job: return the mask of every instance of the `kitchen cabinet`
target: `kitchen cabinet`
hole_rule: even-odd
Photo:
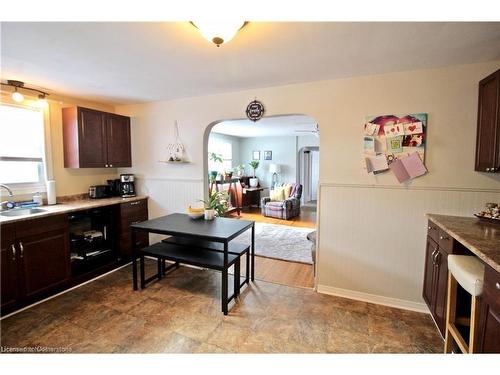
[[[124,259],[129,260],[132,256],[132,242],[130,226],[131,225],[148,219],[148,214],[147,199],[124,203],[120,204],[119,210],[120,210],[118,227],[119,229],[119,240],[120,256]],[[136,242],[138,247],[144,247],[149,245],[149,235],[145,232],[136,232]]]
[[[490,267],[486,265],[485,268],[485,273],[483,294],[480,306],[479,328],[478,341],[478,352],[485,353],[500,353],[500,274]]]
[[[2,282],[1,286],[2,296],[2,310],[11,308],[17,305],[30,303],[61,287],[68,281],[70,276],[69,241],[68,224],[66,215],[58,215],[40,219],[22,221],[12,224],[2,225]]]
[[[430,235],[440,230],[432,223],[429,221],[426,251],[423,291],[423,297],[433,317],[440,332],[444,336],[446,320],[447,286],[447,259],[448,253],[445,249],[440,247]]]
[[[17,264],[17,249],[15,246],[15,228],[13,224],[9,224],[0,226],[1,232],[0,240],[1,244],[1,257],[0,261],[1,271],[1,306],[2,310],[10,308],[16,304],[19,300],[19,290],[18,286],[19,282],[19,274]]]
[[[125,116],[100,111],[81,107],[63,108],[63,128],[64,162],[65,168],[102,168],[131,167],[131,151],[130,118]]]
[[[475,170],[481,172],[500,172],[500,69],[493,73],[479,82],[478,118],[476,142],[476,155]]]

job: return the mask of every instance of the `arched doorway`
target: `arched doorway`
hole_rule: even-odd
[[[311,252],[314,243],[306,236],[317,229],[316,207],[307,213],[303,213],[300,204],[289,207],[291,199],[302,193],[303,188],[299,180],[299,151],[307,149],[319,151],[319,134],[317,122],[308,115],[293,114],[266,117],[255,123],[245,119],[220,120],[210,123],[205,130],[203,148],[204,195],[208,198],[209,190],[213,189],[215,172],[220,185],[227,181],[229,169],[236,175],[235,167],[244,168],[239,180],[243,186],[241,214],[232,216],[256,221],[256,227],[260,227],[256,234],[257,256],[262,256],[261,263],[273,271],[264,276],[263,280],[296,286],[314,287],[314,264]],[[279,275],[295,273],[295,280],[288,281],[279,279]],[[209,154],[218,153],[221,159],[216,164],[209,158]],[[249,182],[250,177],[258,177],[258,186],[253,188]],[[287,210],[275,211],[282,201]],[[248,164],[256,160],[259,165],[255,170]],[[281,199],[275,196],[281,189],[285,190]],[[262,251],[259,255],[259,237],[261,233]],[[285,198],[287,189],[293,196]],[[295,190],[300,184],[300,194]],[[309,276],[303,277],[306,272]],[[308,192],[310,196],[311,185]]]

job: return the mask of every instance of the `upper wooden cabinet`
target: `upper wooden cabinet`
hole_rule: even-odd
[[[130,117],[79,107],[71,107],[63,109],[64,166],[68,168],[100,168],[131,167],[131,149],[130,126]]]
[[[499,70],[480,81],[479,86],[478,118],[476,148],[476,157],[475,170],[482,172],[500,172],[500,70]]]

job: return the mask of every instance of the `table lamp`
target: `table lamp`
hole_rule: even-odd
[[[278,181],[278,175],[281,171],[281,168],[279,164],[271,163],[269,165],[269,170],[271,174],[272,172],[272,187],[274,188]]]

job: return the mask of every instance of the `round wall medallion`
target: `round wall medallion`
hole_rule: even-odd
[[[246,111],[247,118],[255,122],[259,120],[263,117],[264,113],[265,110],[263,105],[260,101],[254,100],[248,104]]]

